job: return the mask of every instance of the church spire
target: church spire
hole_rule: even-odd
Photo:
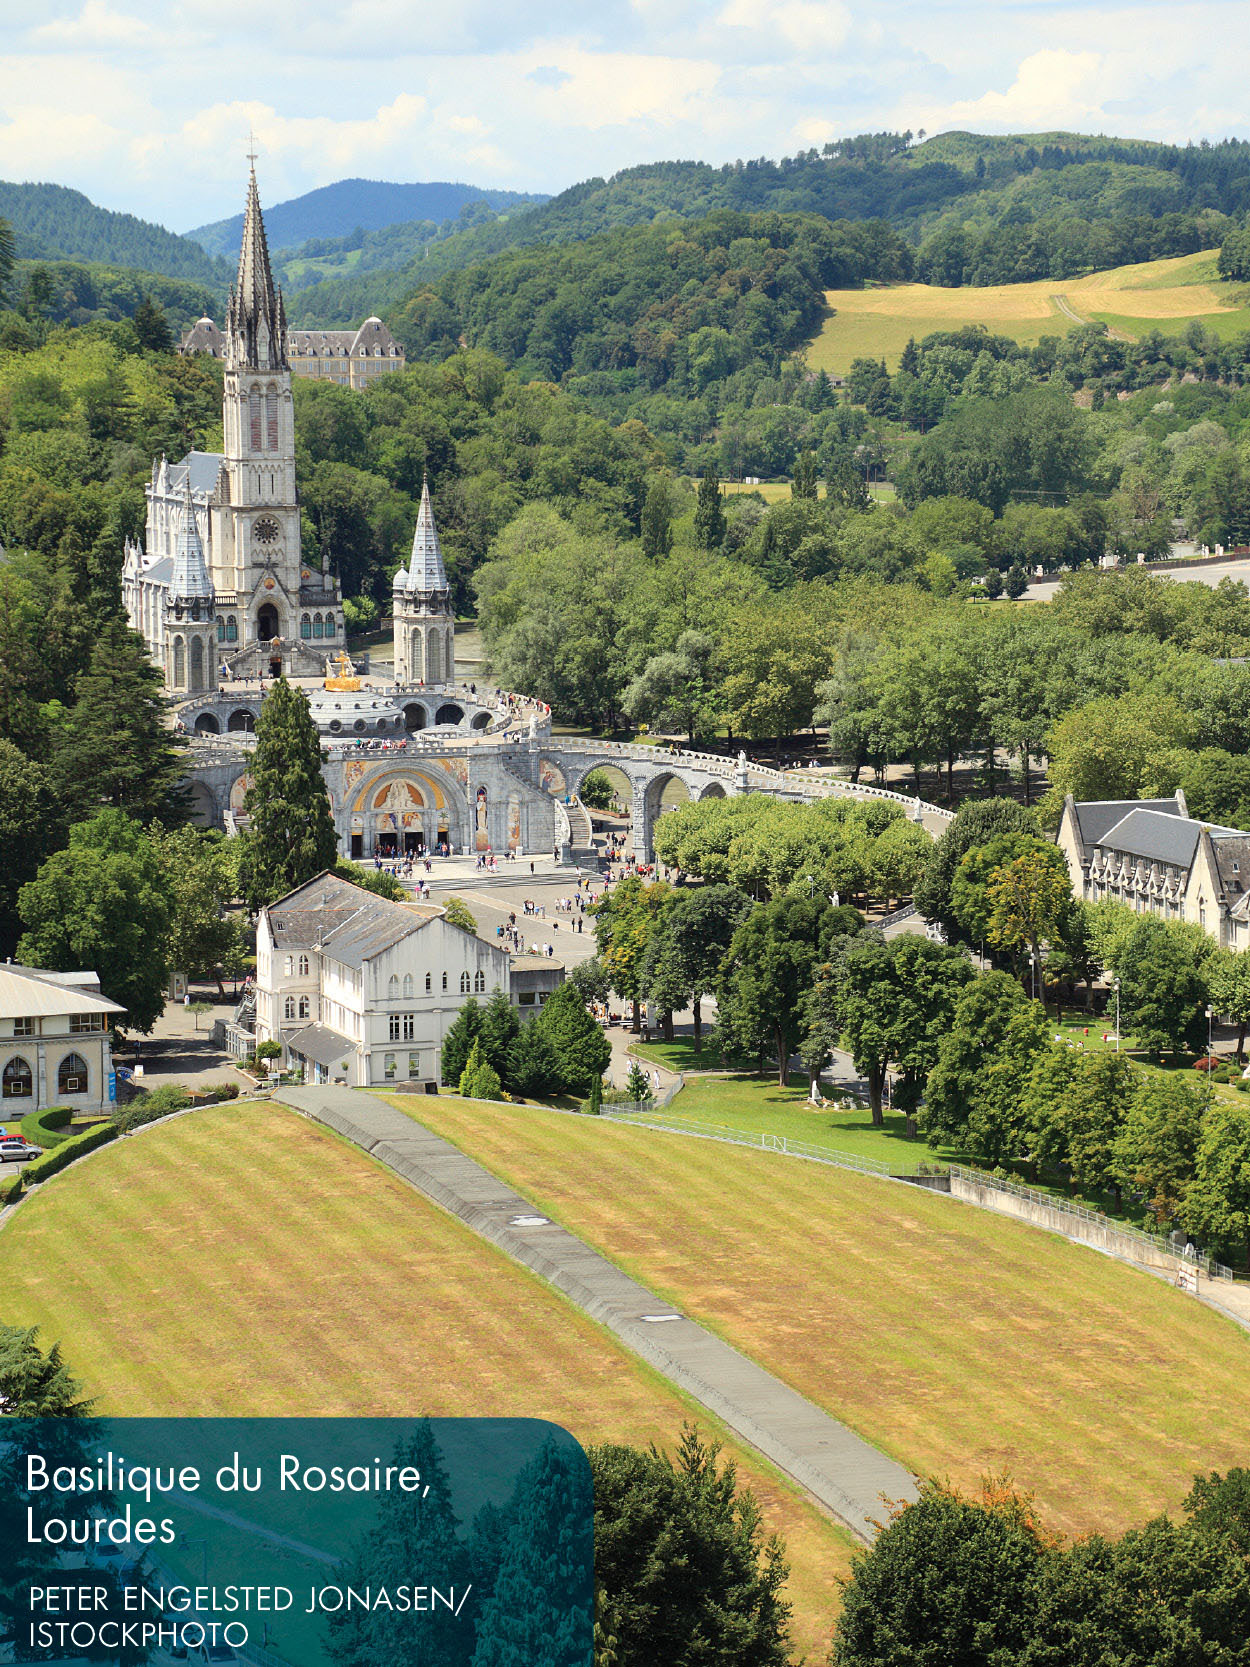
[[[274,285],[254,166],[250,172],[237,279],[230,296],[227,313],[227,361],[230,367],[277,371],[287,370],[285,312],[281,291]]]
[[[421,593],[444,592],[449,589],[427,481],[423,479],[423,487],[408,573],[407,588],[411,591]]]
[[[201,601],[212,602],[214,593],[197,524],[188,476],[184,489],[182,516],[175,548],[173,570],[169,583],[169,597],[172,602]]]

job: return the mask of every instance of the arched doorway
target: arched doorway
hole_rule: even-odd
[[[428,718],[425,708],[415,701],[404,705],[403,712],[405,727],[410,732],[419,731],[427,726]]]
[[[202,713],[195,719],[194,732],[201,735],[216,735],[220,733],[220,724],[216,716],[211,713]]]
[[[265,603],[260,609],[257,616],[257,624],[258,636],[263,642],[267,643],[279,635],[279,620],[276,608],[271,603]]]
[[[251,710],[239,708],[229,714],[227,725],[228,731],[251,733],[255,731],[255,715]]]
[[[197,781],[192,783],[190,791],[190,821],[198,827],[211,828],[219,825],[219,818],[213,794],[203,782]]]
[[[490,721],[490,713],[484,711],[479,713],[473,718],[471,726],[474,731],[483,731],[488,728]]]
[[[459,724],[463,722],[464,716],[463,709],[457,705],[448,703],[438,708],[435,718],[435,723],[439,725],[446,724]]]

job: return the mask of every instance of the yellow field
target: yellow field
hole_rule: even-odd
[[[855,357],[884,357],[893,370],[908,339],[976,323],[1028,345],[1047,335],[1062,335],[1084,320],[1106,322],[1115,334],[1136,337],[1155,327],[1174,335],[1197,318],[1223,338],[1250,328],[1250,298],[1244,288],[1217,280],[1214,255],[1209,252],[1123,267],[1081,278],[979,288],[941,288],[915,284],[827,292],[827,302],[835,311],[808,350],[809,366],[844,375]]]
[[[542,1416],[564,1425],[582,1440],[672,1446],[686,1418],[713,1432],[716,1423],[562,1297],[346,1143],[281,1107],[213,1107],[107,1149],[49,1182],[19,1208],[0,1234],[0,1270],[7,1324],[39,1324],[47,1341],[60,1339],[72,1368],[107,1414],[130,1416]],[[767,1524],[788,1542],[797,1653],[823,1661],[837,1605],[836,1577],[850,1571],[850,1540],[759,1459],[727,1440],[742,1479],[757,1493]]]
[[[1066,1532],[1120,1531],[1163,1510],[1177,1512],[1196,1472],[1244,1463],[1250,1446],[1250,1413],[1244,1393],[1250,1338],[1219,1315],[1154,1278],[1049,1233],[915,1189],[777,1155],[584,1118],[432,1097],[420,1102],[420,1118],[651,1288],[916,1471],[974,1485],[985,1472],[1007,1472],[1036,1495],[1047,1520]]]

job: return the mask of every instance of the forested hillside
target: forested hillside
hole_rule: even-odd
[[[198,244],[134,216],[99,208],[81,193],[56,184],[0,182],[0,217],[8,221],[15,233],[18,257],[34,259],[67,259],[102,263],[191,280],[216,287],[229,281],[229,267],[208,255]]]
[[[916,255],[911,275],[939,283],[984,283],[1045,276],[1064,277],[1124,262],[1190,252],[1220,243],[1225,216],[1241,216],[1250,206],[1250,146],[1240,140],[1185,148],[1059,133],[1005,137],[950,133],[913,145],[910,134],[881,133],[850,138],[782,160],[754,159],[718,167],[685,161],[644,165],[575,185],[544,204],[426,246],[402,272],[344,279],[311,288],[298,298],[301,322],[325,323],[399,303],[412,286],[518,246],[579,241],[609,230],[677,216],[696,218],[720,209],[818,214],[830,220],[883,219],[903,233]],[[968,227],[967,246],[952,245],[952,232]]]
[[[459,182],[399,183],[352,178],[336,182],[266,208],[265,215],[268,240],[273,251],[293,251],[312,239],[341,240],[356,231],[373,231],[407,222],[426,221],[438,224],[455,219],[467,205],[483,202],[494,212],[545,201],[544,195],[472,186]],[[194,229],[185,234],[212,255],[236,260],[244,221],[242,213]]]

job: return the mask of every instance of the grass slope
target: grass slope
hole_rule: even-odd
[[[911,1188],[778,1156],[586,1119],[429,1099],[421,1102],[421,1118],[641,1279],[914,1469],[973,1483],[983,1472],[1007,1472],[1036,1493],[1048,1518],[1065,1531],[1117,1530],[1179,1505],[1195,1471],[1245,1463],[1250,1423],[1244,1392],[1250,1340],[1229,1322],[1160,1281],[1047,1233]]]
[[[279,1107],[225,1106],[202,1111],[112,1147],[53,1180],[11,1218],[0,1235],[0,1267],[7,1323],[36,1324],[57,1340],[104,1412],[119,1415],[399,1415],[545,1417],[563,1424],[584,1441],[615,1440],[671,1446],[684,1418],[713,1422],[551,1290],[344,1142]],[[836,1603],[834,1577],[849,1570],[849,1541],[761,1461],[725,1444],[790,1550],[796,1645],[812,1659],[823,1659]]]
[[[808,350],[808,364],[841,375],[856,357],[884,358],[893,371],[908,339],[978,323],[1027,345],[1045,335],[1064,335],[1080,321],[1104,321],[1115,333],[1136,337],[1156,328],[1167,334],[1179,334],[1196,319],[1224,338],[1250,328],[1250,312],[1244,288],[1219,281],[1215,268],[1216,256],[1210,251],[1120,268],[1082,278],[985,287],[944,288],[913,284],[827,292],[827,302],[834,311]],[[1061,297],[1076,318],[1062,309]]]

